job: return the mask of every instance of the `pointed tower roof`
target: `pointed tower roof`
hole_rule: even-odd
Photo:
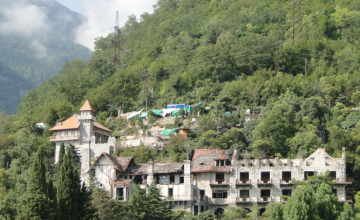
[[[82,106],[79,111],[90,111],[95,112],[93,108],[87,99],[84,104]]]

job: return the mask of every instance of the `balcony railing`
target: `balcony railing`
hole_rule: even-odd
[[[249,197],[237,197],[236,200],[237,203],[251,203],[251,198]]]
[[[257,183],[259,185],[271,185],[272,183],[272,179],[266,178],[262,178],[260,181],[258,178]]]
[[[345,177],[347,178],[343,178],[333,179],[331,178],[329,179],[337,184],[352,184],[352,180],[353,181],[351,177]]]
[[[293,185],[292,180],[291,178],[284,178],[280,179],[280,185]]]
[[[251,180],[249,179],[239,179],[241,180],[236,180],[236,185],[239,186],[247,186],[251,185]]]
[[[257,197],[257,202],[260,203],[264,203],[271,202],[273,200],[272,197],[268,196],[264,196],[262,197]]]
[[[50,140],[58,140],[73,139],[79,139],[80,137],[80,135],[65,135],[61,136],[50,136]]]
[[[228,180],[224,179],[217,179],[213,180],[210,180],[210,185],[214,186],[215,184],[215,186],[217,185],[221,186],[219,185],[228,185],[228,183],[229,185]]]

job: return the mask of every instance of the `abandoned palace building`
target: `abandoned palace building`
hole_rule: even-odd
[[[87,100],[80,109],[81,115],[75,115],[51,128],[56,135],[51,137],[51,141],[56,143],[55,163],[57,163],[61,142],[74,145],[81,158],[81,179],[88,183],[91,175],[97,187],[106,190],[115,198],[128,200],[137,183],[143,188],[154,181],[159,189],[161,197],[175,208],[190,211],[195,215],[206,210],[220,211],[229,205],[242,207],[248,209],[254,204],[258,204],[259,208],[263,208],[270,202],[283,202],[283,195],[290,196],[294,192],[293,181],[306,181],[308,176],[323,174],[329,170],[332,183],[333,191],[341,202],[351,202],[351,197],[347,196],[346,192],[351,185],[351,180],[346,177],[346,159],[345,148],[342,148],[342,158],[333,158],[325,152],[325,149],[319,148],[306,159],[281,159],[277,157],[273,159],[241,159],[236,150],[196,149],[193,156],[192,161],[186,160],[180,163],[135,163],[132,157],[113,157],[115,138],[111,136],[112,131],[96,122],[96,118],[93,116],[94,110]]]

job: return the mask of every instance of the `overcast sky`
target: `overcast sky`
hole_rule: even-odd
[[[122,27],[126,21],[129,15],[135,14],[139,19],[139,16],[145,12],[152,13],[154,8],[152,6],[156,4],[158,0],[56,0],[65,6],[72,10],[81,13],[86,19],[87,17],[87,22],[83,23],[77,32],[76,42],[85,46],[93,50],[94,45],[93,43],[95,38],[101,36],[105,37],[111,32],[115,23],[116,11],[119,11],[119,15],[120,27]]]

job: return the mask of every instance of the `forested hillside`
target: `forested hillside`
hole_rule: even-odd
[[[17,107],[20,102],[20,98],[30,90],[39,86],[43,80],[57,74],[67,60],[77,59],[88,60],[92,54],[90,50],[78,44],[74,43],[74,35],[75,29],[81,24],[82,16],[71,11],[54,0],[38,1],[40,0],[17,1],[0,1],[0,51],[0,111],[5,111],[9,114],[13,114],[17,112]],[[25,12],[28,16],[23,16]]]
[[[346,146],[347,162],[347,175],[354,178],[352,194],[360,190],[360,115],[359,111],[360,93],[360,2],[355,0],[341,0],[327,1],[319,0],[295,2],[272,0],[268,1],[222,0],[160,0],[153,14],[144,14],[139,18],[131,16],[122,29],[119,41],[124,51],[120,52],[121,66],[113,66],[113,35],[96,39],[96,49],[88,63],[78,59],[65,63],[58,75],[45,80],[39,88],[30,90],[21,101],[19,114],[8,116],[0,115],[0,162],[7,176],[6,189],[15,199],[13,208],[26,196],[26,183],[30,175],[29,167],[35,157],[39,145],[44,146],[44,155],[49,177],[56,173],[52,165],[54,148],[47,139],[51,134],[48,130],[40,131],[33,126],[38,122],[46,122],[48,127],[76,113],[85,99],[89,99],[97,114],[98,121],[117,131],[125,126],[121,120],[106,124],[105,119],[109,116],[116,116],[118,107],[127,112],[145,108],[146,95],[149,109],[160,109],[171,103],[202,103],[211,109],[200,108],[201,114],[196,126],[192,127],[190,143],[183,143],[174,139],[161,155],[156,155],[156,160],[180,161],[186,158],[186,147],[236,149],[245,157],[263,158],[276,156],[293,158],[306,157],[317,148],[322,147],[333,157],[341,157],[341,148]],[[247,108],[262,110],[259,120],[244,123],[244,115]],[[117,151],[120,155],[135,156],[140,154],[151,155],[147,148],[129,152]],[[224,113],[234,106],[238,108],[229,115]],[[137,162],[145,162],[150,157],[143,157]],[[241,129],[233,128],[237,124],[244,125]],[[339,216],[341,209],[333,216]],[[277,56],[279,67],[277,71]]]

